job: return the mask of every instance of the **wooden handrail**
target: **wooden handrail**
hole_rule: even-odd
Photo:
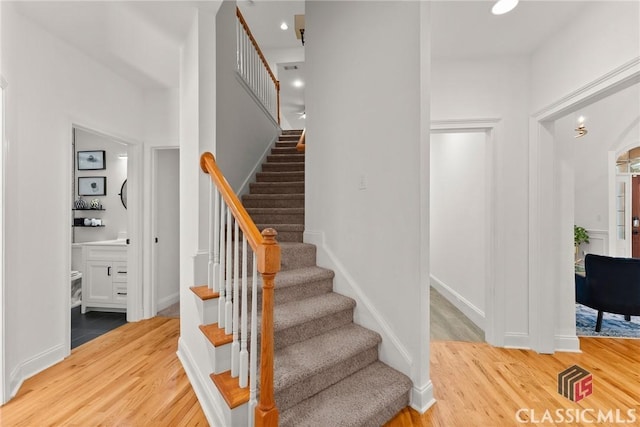
[[[279,83],[267,62],[261,50],[250,29],[239,8],[236,8],[236,14],[238,18],[249,38],[251,42],[255,48],[264,66],[268,72],[279,94]]]
[[[221,194],[246,237],[248,242],[254,251],[257,251],[259,246],[264,243],[263,237],[255,224],[238,198],[227,182],[219,168],[212,153],[206,152],[201,156],[200,165],[203,172],[209,174]]]
[[[258,404],[255,409],[255,425],[259,427],[278,427],[278,411],[275,404],[273,380],[274,376],[274,321],[273,317],[275,276],[281,267],[281,250],[276,240],[277,232],[271,228],[266,228],[261,234],[257,227],[219,169],[212,153],[206,151],[200,158],[201,169],[210,176],[227,205],[236,221],[256,255],[257,261],[257,269],[262,277],[262,310],[260,356],[260,395]]]
[[[304,152],[306,147],[306,128],[304,128],[302,133],[300,137],[296,146],[297,151],[302,152]]]

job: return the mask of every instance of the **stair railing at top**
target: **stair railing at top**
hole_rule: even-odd
[[[260,233],[257,227],[219,169],[212,153],[207,152],[201,155],[200,168],[211,177],[210,187],[209,238],[210,249],[209,264],[209,287],[219,294],[218,326],[233,335],[231,376],[238,379],[239,388],[249,387],[249,426],[278,426],[278,413],[275,403],[273,383],[274,337],[273,326],[274,282],[276,274],[280,269],[280,247],[275,239],[277,232],[269,227]],[[260,354],[257,350],[258,322],[257,301],[257,270],[262,275],[262,305]],[[248,259],[247,242],[252,249],[252,261],[251,316],[248,315],[247,263]],[[260,358],[260,399],[257,403],[257,362]],[[239,251],[239,237],[242,233],[242,255]],[[247,337],[251,339],[249,352],[247,345]],[[238,274],[240,261],[242,265],[242,274]],[[250,317],[251,321],[250,331],[246,326]]]
[[[304,128],[302,133],[300,137],[296,146],[297,151],[300,152],[305,152],[306,146],[306,128]]]
[[[276,121],[280,125],[280,85],[268,64],[260,48],[242,14],[239,8],[236,8],[237,24],[237,70],[240,75]]]

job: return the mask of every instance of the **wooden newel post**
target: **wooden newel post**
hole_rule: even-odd
[[[258,270],[261,274],[263,281],[262,305],[260,373],[260,398],[255,410],[255,426],[260,427],[276,427],[278,423],[278,411],[275,404],[273,384],[274,374],[274,332],[273,328],[274,322],[273,316],[274,298],[274,282],[276,274],[280,269],[280,249],[275,239],[277,232],[269,227],[262,232],[264,243],[258,247],[257,257],[258,261]]]

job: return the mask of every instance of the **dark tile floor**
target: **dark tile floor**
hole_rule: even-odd
[[[81,315],[81,306],[71,308],[71,349],[79,346],[101,335],[127,323],[126,320],[126,313],[103,312],[91,311]]]

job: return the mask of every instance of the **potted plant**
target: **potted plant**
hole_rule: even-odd
[[[574,225],[574,240],[575,254],[577,259],[579,250],[579,246],[583,243],[589,243],[589,237],[588,233],[586,229],[580,226]]]

